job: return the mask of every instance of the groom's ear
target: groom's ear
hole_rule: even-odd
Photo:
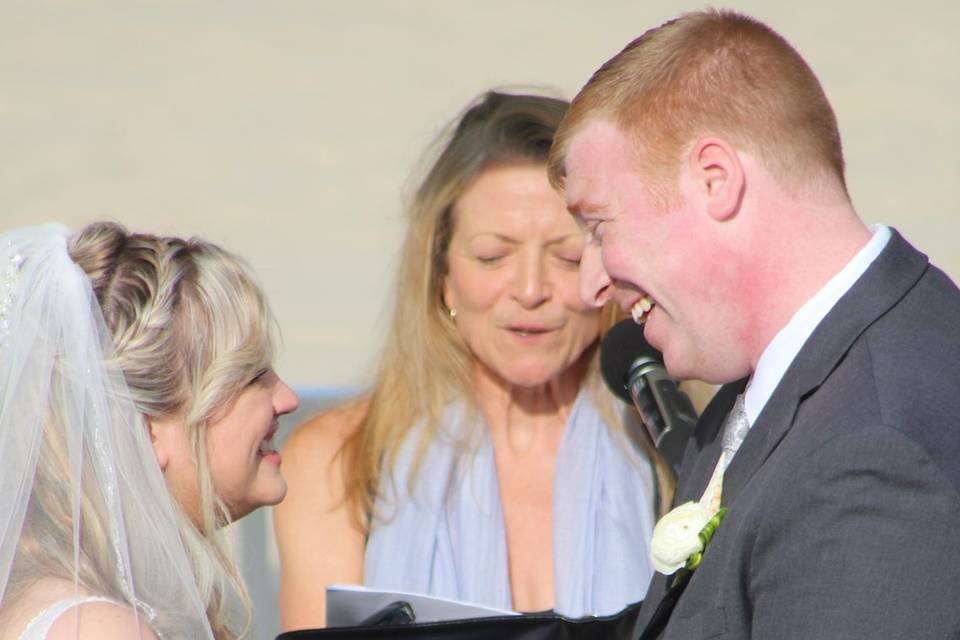
[[[697,141],[690,153],[688,160],[689,175],[693,178],[700,203],[711,218],[718,221],[726,221],[736,216],[740,209],[746,182],[745,172],[739,155],[735,148],[724,140],[716,137],[705,137]]]

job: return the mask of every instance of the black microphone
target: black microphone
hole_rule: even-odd
[[[628,318],[619,322],[608,331],[600,346],[600,361],[603,378],[611,391],[625,402],[632,403],[637,408],[648,435],[659,451],[676,472],[679,468],[685,447],[697,421],[697,414],[687,395],[679,389],[676,382],[666,371],[661,353],[652,347],[643,336],[643,327]]]

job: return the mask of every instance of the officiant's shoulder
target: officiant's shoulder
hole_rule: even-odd
[[[285,441],[282,450],[283,470],[289,484],[298,484],[296,476],[303,474],[308,475],[315,481],[306,483],[308,485],[325,484],[329,489],[334,487],[340,490],[342,498],[343,483],[342,476],[344,451],[358,431],[369,404],[369,397],[363,396],[316,414],[295,427]],[[330,477],[323,478],[324,482],[316,483],[318,471],[325,471]]]

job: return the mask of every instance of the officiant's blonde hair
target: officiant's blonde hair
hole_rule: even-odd
[[[443,410],[454,399],[462,399],[469,410],[478,410],[473,380],[475,358],[461,336],[442,298],[443,283],[448,271],[447,252],[454,228],[456,203],[482,172],[492,167],[514,164],[544,166],[558,124],[569,106],[565,100],[539,95],[506,94],[492,90],[478,98],[441,134],[428,158],[432,159],[407,209],[407,230],[401,253],[385,346],[370,394],[357,402],[361,424],[337,455],[344,455],[345,496],[360,530],[369,530],[375,515],[372,511],[383,474],[391,475],[401,443],[415,425],[423,423],[411,484],[426,447],[435,436]],[[585,372],[581,384],[587,386],[605,422],[622,437],[626,431],[598,372],[597,341],[585,350],[579,363]],[[655,464],[663,506],[672,500],[673,476],[652,445],[641,437],[624,445],[640,447]],[[600,336],[619,318],[612,305],[600,313]]]

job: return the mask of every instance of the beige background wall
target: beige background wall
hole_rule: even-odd
[[[248,257],[271,297],[286,339],[279,370],[297,387],[344,387],[364,384],[385,324],[383,317],[399,238],[402,200],[410,190],[408,175],[424,148],[469,99],[493,85],[540,85],[572,97],[593,70],[643,30],[696,5],[665,0],[635,1],[331,1],[211,2],[104,0],[57,2],[0,0],[0,229],[57,219],[76,227],[96,218],[112,217],[138,229],[207,236]],[[730,4],[769,22],[795,44],[818,73],[837,112],[845,144],[850,190],[864,219],[896,225],[956,278],[960,278],[957,232],[960,228],[960,4],[953,0],[920,0],[909,2],[744,0]],[[244,567],[256,607],[254,638],[272,638],[276,628],[276,562],[266,510],[260,510],[240,524]]]
[[[114,217],[136,228],[209,237],[249,257],[269,293],[286,338],[280,369],[297,386],[339,386],[363,384],[385,323],[382,316],[399,239],[402,198],[409,190],[409,170],[441,127],[472,97],[491,85],[542,85],[571,97],[595,68],[643,30],[697,4],[675,2],[487,1],[135,2],[124,0],[77,2],[0,2],[0,228],[55,219],[77,226],[97,217]],[[960,276],[956,237],[960,207],[960,118],[960,3],[938,0],[904,3],[822,0],[787,2],[755,0],[732,4],[772,23],[802,51],[821,78],[836,109],[844,137],[853,199],[866,220],[895,224],[955,277]]]

